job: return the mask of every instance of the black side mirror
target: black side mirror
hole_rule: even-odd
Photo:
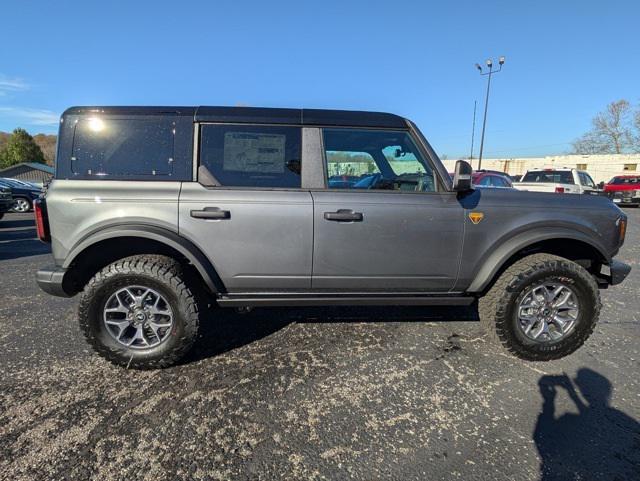
[[[453,187],[454,191],[461,192],[465,192],[473,190],[472,180],[472,176],[473,170],[471,166],[468,162],[459,159],[456,163],[455,168],[453,182]]]

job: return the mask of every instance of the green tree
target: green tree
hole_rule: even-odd
[[[43,152],[35,142],[32,136],[25,130],[21,128],[16,128],[0,151],[0,168],[4,168],[24,162],[32,162],[45,163],[45,158]]]

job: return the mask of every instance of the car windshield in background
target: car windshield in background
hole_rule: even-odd
[[[636,184],[640,185],[640,176],[638,177],[614,177],[610,182],[610,184],[617,185]]]
[[[544,183],[551,183],[574,184],[573,176],[571,171],[558,171],[550,170],[548,171],[532,171],[525,174],[521,181],[521,182]]]

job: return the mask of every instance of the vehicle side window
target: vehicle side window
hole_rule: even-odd
[[[200,164],[206,166],[213,176],[224,186],[260,187],[275,188],[301,188],[301,129],[297,127],[203,124],[201,128],[200,151]]]
[[[492,186],[491,178],[492,176],[487,175],[483,176],[477,184],[477,185],[482,186]]]
[[[497,187],[504,187],[504,185],[501,178],[497,176],[492,175],[491,178],[492,186]]]
[[[560,171],[547,170],[543,171],[530,171],[525,174],[520,182],[560,183],[567,184],[575,184],[575,182],[571,171]]]
[[[407,131],[351,129],[323,129],[329,188],[387,190],[422,192],[436,192],[435,179],[433,170],[414,143]]]
[[[581,172],[579,174],[581,181],[582,184],[590,187],[595,188],[595,184],[589,175],[585,173]]]
[[[174,144],[175,123],[167,119],[119,119],[96,117],[91,117],[78,120],[74,132],[71,163],[71,170],[75,174],[103,177],[113,176],[170,175],[172,171]]]

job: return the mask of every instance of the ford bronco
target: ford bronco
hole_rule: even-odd
[[[502,189],[474,189],[470,164],[459,160],[452,179],[423,135],[410,120],[387,113],[322,110],[204,107],[74,107],[61,116],[55,176],[35,208],[38,237],[51,244],[55,265],[37,272],[37,282],[44,291],[57,296],[80,295],[78,318],[87,340],[98,353],[117,365],[146,368],[170,366],[186,355],[197,336],[201,301],[224,307],[338,305],[475,305],[492,341],[521,359],[543,361],[565,357],[582,345],[594,329],[600,309],[599,289],[622,282],[631,268],[614,259],[624,241],[627,216],[606,197],[570,196]],[[349,182],[328,182],[346,177]]]

